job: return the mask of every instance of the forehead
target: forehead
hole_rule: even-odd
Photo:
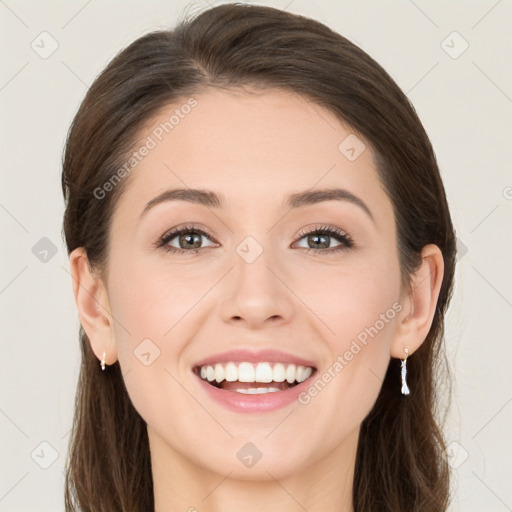
[[[136,148],[146,145],[150,148],[136,164],[129,176],[126,191],[121,198],[118,208],[124,208],[128,203],[141,211],[152,198],[170,188],[200,188],[214,191],[225,200],[225,206],[240,207],[283,206],[283,198],[291,193],[308,189],[341,186],[371,203],[387,200],[378,178],[371,148],[330,111],[296,94],[283,90],[248,91],[211,89],[206,92],[186,97],[160,110],[141,130]]]

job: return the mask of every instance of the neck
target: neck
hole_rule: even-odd
[[[248,510],[256,510],[266,512],[282,511],[291,512],[323,512],[327,510],[342,512],[353,512],[352,491],[358,435],[358,429],[345,439],[342,444],[329,451],[327,455],[295,471],[288,471],[284,474],[274,475],[271,467],[260,468],[259,479],[233,478],[233,468],[226,467],[224,472],[213,471],[204,465],[199,465],[172,448],[148,427],[151,450],[151,456],[155,505],[155,512],[173,512],[177,510],[185,512],[244,512]]]

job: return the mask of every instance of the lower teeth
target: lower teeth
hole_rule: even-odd
[[[235,392],[247,394],[260,394],[272,392],[277,392],[281,390],[279,389],[274,387],[270,387],[266,388],[260,387],[261,388],[236,389]]]

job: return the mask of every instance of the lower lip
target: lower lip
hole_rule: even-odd
[[[246,394],[233,391],[224,390],[211,385],[196,375],[195,376],[199,381],[204,390],[208,393],[210,397],[221,405],[233,411],[241,413],[266,412],[276,410],[286,406],[297,400],[300,393],[304,391],[309,387],[312,377],[317,371],[313,371],[312,375],[304,381],[291,388],[281,391],[258,394]]]

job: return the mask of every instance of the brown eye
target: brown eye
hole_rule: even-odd
[[[301,237],[299,243],[305,243],[306,245],[298,246],[310,250],[326,253],[327,252],[334,252],[351,248],[355,245],[354,244],[350,236],[346,233],[338,228],[327,227],[317,228],[301,234]],[[338,242],[333,246],[333,240]]]
[[[307,235],[307,241],[310,248],[329,248],[330,244],[330,239],[332,238],[328,235],[322,234],[314,234],[310,235]]]
[[[191,248],[199,248],[201,245],[201,240],[202,234],[192,233],[189,232],[184,234],[180,234],[178,238],[180,248],[186,249]]]
[[[208,234],[202,229],[192,226],[189,226],[172,230],[161,237],[158,245],[168,251],[181,253],[190,252],[196,252],[205,247],[204,243],[204,239],[210,240],[210,246],[214,245],[209,234]]]

